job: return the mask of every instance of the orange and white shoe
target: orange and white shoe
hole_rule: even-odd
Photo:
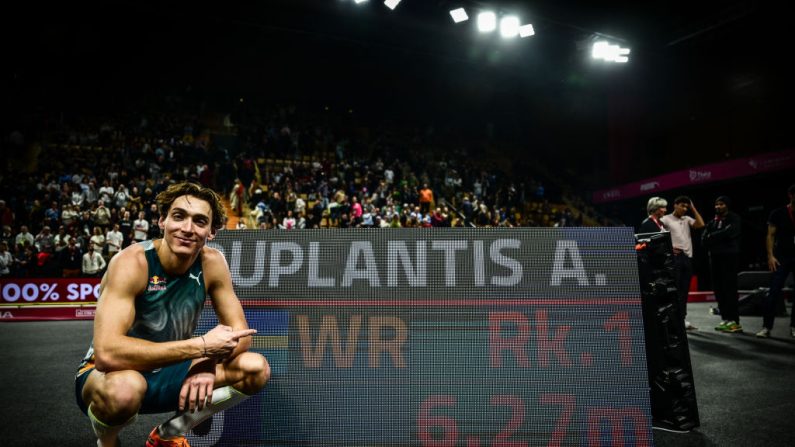
[[[186,438],[183,436],[176,437],[167,439],[161,438],[158,432],[158,427],[155,427],[149,435],[145,445],[147,447],[190,447],[190,446]]]

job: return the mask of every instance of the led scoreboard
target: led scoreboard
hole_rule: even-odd
[[[209,244],[224,253],[251,327],[258,329],[252,349],[268,357],[273,376],[263,391],[240,406],[214,416],[209,432],[190,435],[192,446],[268,445],[273,446],[563,446],[651,445],[651,421],[637,265],[632,228],[564,229],[517,228],[513,229],[393,229],[387,230],[223,231]],[[211,311],[204,310],[198,332],[206,332],[217,323]]]

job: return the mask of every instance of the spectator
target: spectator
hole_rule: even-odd
[[[56,276],[57,264],[54,259],[55,254],[48,252],[41,251],[35,252],[36,260],[36,266],[34,274],[37,277],[47,278]]]
[[[80,214],[79,207],[75,206],[71,204],[66,204],[63,208],[61,215],[61,223],[69,229],[71,229],[77,225],[79,220]]]
[[[113,199],[114,203],[117,208],[126,208],[130,199],[129,193],[127,188],[124,184],[120,184],[118,188],[114,194]]]
[[[133,235],[133,221],[131,220],[131,216],[130,211],[124,211],[120,220],[118,224],[119,228],[124,238],[124,241],[122,247],[123,248],[127,247],[130,243],[132,239]]]
[[[449,227],[449,223],[447,221],[447,216],[443,214],[441,208],[437,207],[431,216],[431,227]]]
[[[99,200],[101,200],[105,203],[111,203],[115,193],[114,188],[110,184],[109,179],[104,179],[102,185],[98,191],[99,196]]]
[[[148,208],[145,211],[145,215],[146,219],[150,222],[150,227],[153,220],[155,223],[159,219],[160,215],[156,202],[145,202],[149,204]]]
[[[105,236],[102,232],[102,230],[99,226],[95,226],[93,230],[93,234],[89,241],[89,246],[94,248],[96,252],[101,254],[104,253],[104,249],[106,244]]]
[[[106,265],[106,262],[100,253],[95,250],[93,244],[89,244],[87,252],[82,256],[82,272],[84,277],[100,277]]]
[[[98,200],[97,204],[97,208],[93,211],[92,216],[93,223],[101,228],[102,231],[105,231],[110,226],[111,212],[105,205],[104,200]]]
[[[693,270],[692,264],[693,248],[691,231],[705,227],[704,220],[688,196],[678,196],[674,202],[674,211],[670,214],[664,216],[661,220],[671,233],[677,292],[679,298],[678,303],[681,315],[684,321],[685,330],[694,330],[698,329],[686,319],[687,313],[687,303]],[[690,211],[694,212],[692,217],[686,214]]]
[[[97,203],[99,194],[96,186],[96,182],[93,180],[89,180],[88,184],[83,188],[84,196],[86,205],[90,207]]]
[[[13,212],[6,204],[5,200],[0,200],[0,225],[12,227],[15,223],[15,216]]]
[[[245,187],[240,179],[236,178],[231,192],[229,197],[232,210],[235,212],[236,216],[242,216],[242,212],[243,208],[245,192]]]
[[[112,230],[107,231],[105,238],[107,248],[108,258],[109,260],[122,249],[124,241],[124,236],[119,230],[119,224],[114,224]]]
[[[134,213],[143,209],[143,205],[142,198],[140,194],[138,186],[133,186],[129,193],[129,199],[127,205],[130,209]]]
[[[282,229],[291,230],[295,228],[296,224],[296,220],[293,215],[293,211],[292,210],[288,210],[286,215],[283,219],[281,226]]]
[[[14,276],[22,278],[28,277],[32,277],[35,275],[36,259],[33,246],[26,243],[22,245],[17,245],[17,253],[14,263],[16,267]]]
[[[20,246],[33,246],[35,242],[35,238],[29,231],[27,225],[22,225],[20,228],[20,232],[16,235],[15,240],[15,245]]]
[[[141,210],[138,214],[138,218],[133,223],[133,236],[134,242],[141,242],[147,240],[148,236],[149,228],[149,222],[146,218],[145,212]]]
[[[768,219],[768,228],[766,242],[766,248],[769,270],[773,273],[763,312],[763,329],[755,335],[759,337],[769,338],[775,319],[776,308],[779,302],[782,289],[789,274],[795,275],[795,183],[788,188],[789,203],[772,211]],[[795,312],[791,312],[790,327],[790,335],[795,338]]]
[[[70,202],[75,208],[79,210],[83,206],[86,201],[86,197],[85,193],[79,185],[76,185],[72,190],[70,196]]]
[[[12,254],[8,250],[8,245],[6,241],[0,241],[0,277],[7,277],[11,275],[11,272],[14,266],[14,258]]]
[[[68,241],[71,237],[70,235],[66,233],[65,227],[62,225],[58,227],[58,233],[54,237],[54,244],[55,252],[57,253],[67,247]]]
[[[15,238],[9,225],[3,225],[2,229],[2,233],[0,235],[0,241],[6,242],[7,246],[11,249],[15,246]]]
[[[158,223],[160,215],[159,211],[157,209],[157,204],[152,202],[147,218],[149,227],[148,232],[147,239],[155,239],[160,237],[161,233],[160,228]]]
[[[86,210],[81,212],[79,218],[77,222],[76,229],[82,234],[86,236],[86,238],[90,238],[91,234],[91,229],[93,226],[92,216],[90,210]]]
[[[361,218],[363,214],[363,209],[361,205],[358,200],[357,196],[352,196],[351,201],[350,210],[351,220],[358,222]]]
[[[296,215],[301,216],[306,212],[306,201],[299,195],[298,197],[297,195],[294,205],[294,211]]]
[[[59,263],[62,269],[62,276],[68,278],[80,276],[82,265],[82,251],[77,245],[75,238],[70,238],[67,243],[67,247],[59,253]]]
[[[307,225],[307,219],[305,218],[303,213],[297,213],[296,225],[296,229],[305,229]]]
[[[40,233],[36,236],[34,244],[39,252],[43,252],[53,254],[55,250],[55,239],[53,234],[52,236],[50,227],[45,225],[42,229]]]
[[[44,213],[45,217],[45,224],[53,228],[57,228],[60,222],[60,216],[61,212],[59,207],[57,201],[51,201],[50,207],[46,209]]]
[[[719,312],[723,320],[715,329],[719,331],[733,333],[742,332],[744,328],[740,325],[737,283],[737,274],[740,250],[741,220],[738,215],[730,211],[731,200],[726,196],[719,196],[715,202],[715,218],[707,224],[702,237],[702,244],[708,250],[710,270],[715,297],[718,302]]]
[[[419,201],[420,209],[424,215],[430,213],[431,208],[434,201],[434,197],[433,190],[429,187],[427,183],[424,183],[422,188],[419,191]]]
[[[667,210],[667,202],[664,198],[658,197],[651,197],[647,203],[647,208],[648,216],[641,224],[638,231],[640,233],[653,233],[667,231],[665,224],[661,221]]]

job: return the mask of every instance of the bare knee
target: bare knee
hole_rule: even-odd
[[[239,366],[244,376],[242,383],[244,389],[240,389],[247,394],[254,394],[264,387],[264,386],[270,378],[271,372],[270,367],[265,357],[257,353],[250,352],[242,353],[239,359]]]
[[[91,409],[95,416],[107,424],[113,425],[125,422],[139,412],[147,387],[146,382],[142,375],[135,371],[118,371],[105,374],[101,377],[86,401],[91,405]]]

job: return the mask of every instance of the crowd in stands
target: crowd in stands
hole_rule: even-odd
[[[570,210],[557,196],[551,199],[541,180],[524,176],[518,179],[482,162],[475,154],[479,148],[440,143],[449,139],[431,130],[407,132],[386,128],[375,129],[300,112],[294,107],[283,107],[266,114],[224,118],[217,127],[196,116],[180,114],[155,114],[126,119],[85,119],[77,123],[62,122],[35,142],[26,142],[26,149],[36,152],[30,167],[22,170],[9,169],[0,179],[0,225],[0,276],[25,277],[100,276],[115,253],[132,243],[160,236],[155,196],[172,182],[189,180],[211,187],[230,200],[230,214],[238,220],[235,228],[281,229],[379,227],[454,227],[583,226],[583,213]]]

